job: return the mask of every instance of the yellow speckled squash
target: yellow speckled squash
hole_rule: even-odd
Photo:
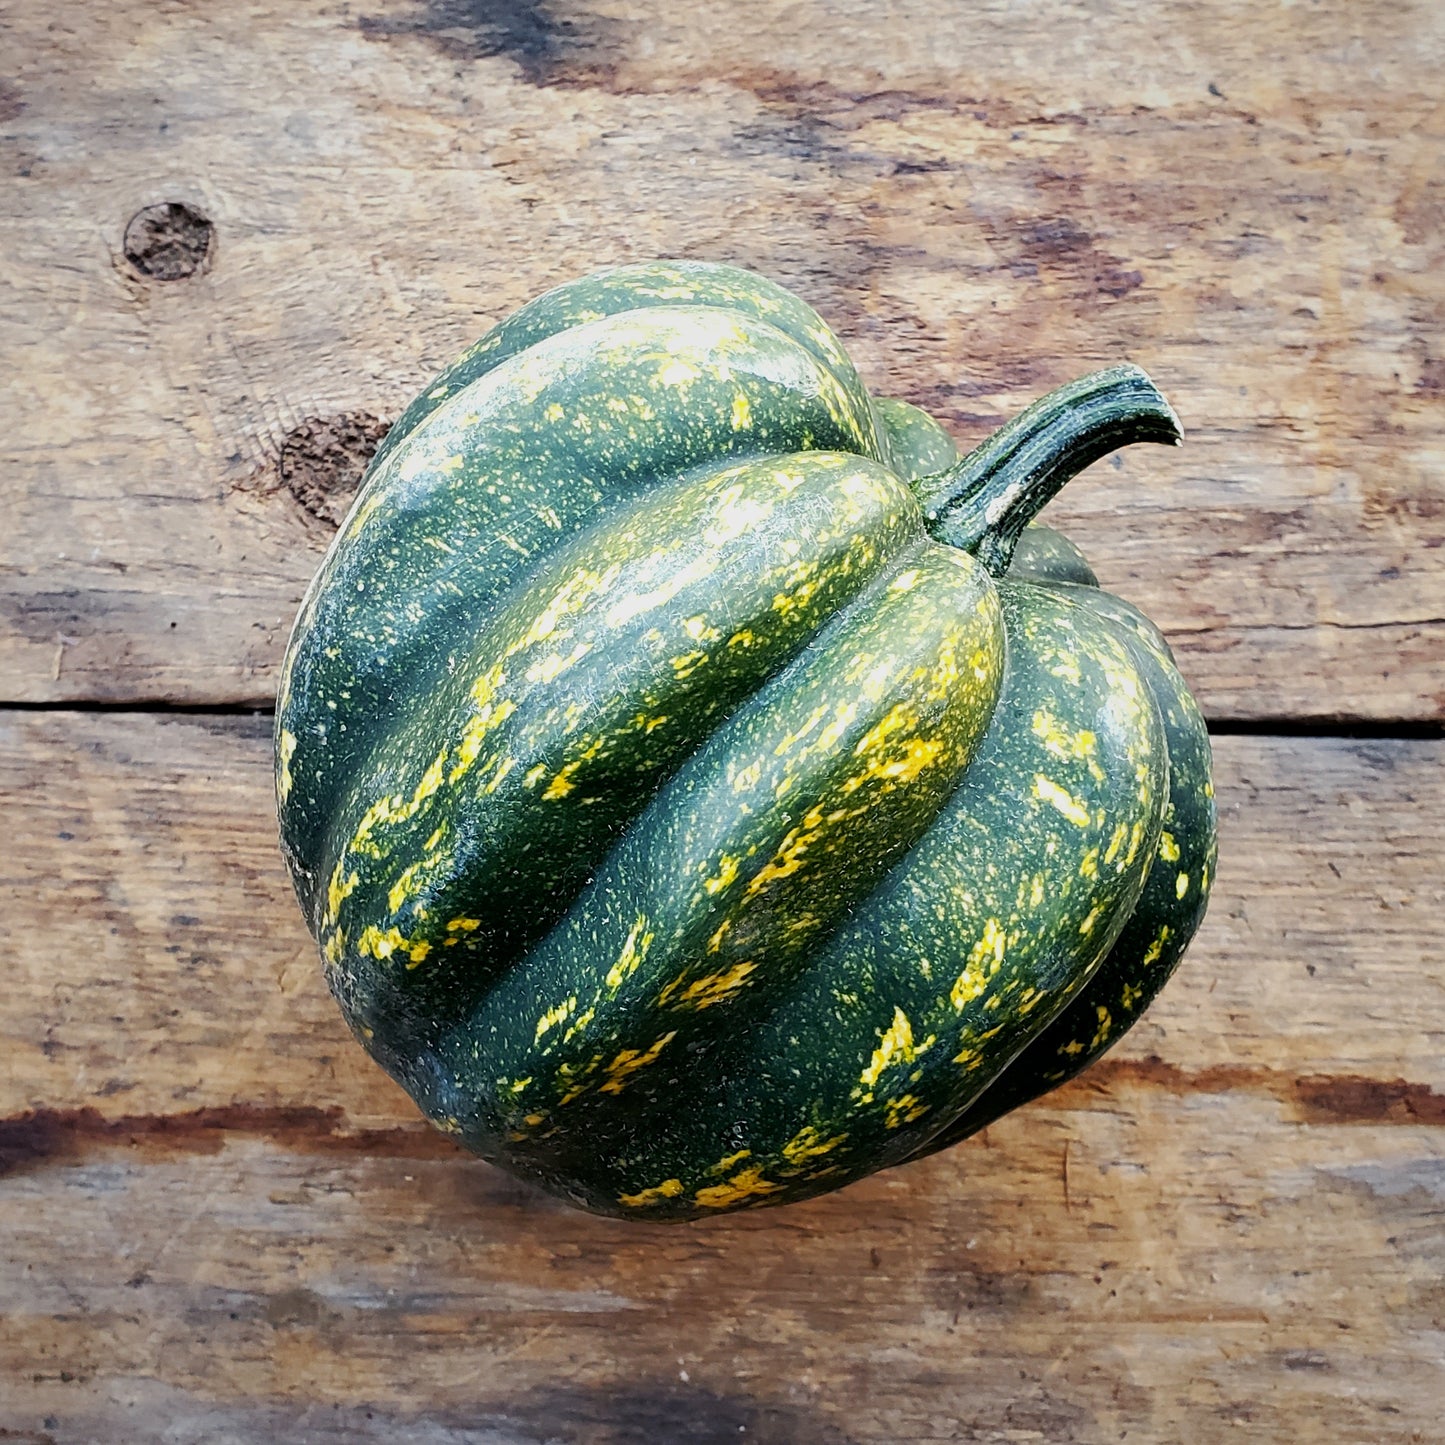
[[[1173,414],[1141,371],[1117,367],[1051,394],[964,459],[933,420],[904,403],[870,398],[829,328],[788,291],[733,267],[663,262],[614,270],[550,292],[498,326],[417,398],[387,438],[300,612],[286,661],[277,717],[277,792],[284,853],[335,994],[354,1032],[436,1123],[482,1155],[590,1209],[628,1217],[683,1218],[803,1198],[953,1142],[1080,1069],[1119,1037],[1166,979],[1203,915],[1216,847],[1207,733],[1156,629],[1104,591],[1073,546],[1030,520],[1072,473],[1121,443],[1178,440]]]

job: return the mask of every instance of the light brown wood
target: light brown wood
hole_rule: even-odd
[[[0,813],[6,961],[0,1040],[0,1441],[136,1441],[863,1445],[946,1441],[1435,1442],[1445,1393],[1445,965],[1445,742],[1430,733],[1445,716],[1445,181],[1445,9],[1426,0],[1298,5],[808,0],[644,8],[634,0],[374,0],[11,3],[0,23]],[[549,285],[611,263],[669,255],[736,261],[791,285],[836,325],[873,388],[929,406],[967,445],[1053,383],[1122,357],[1149,367],[1184,417],[1184,450],[1137,449],[1079,479],[1052,510],[1112,584],[1162,623],[1213,720],[1373,721],[1400,737],[1219,736],[1222,859],[1211,912],[1180,973],[1125,1042],[1086,1075],[954,1150],[801,1206],[669,1228],[595,1220],[519,1186],[430,1129],[348,1035],[325,989],[275,848],[268,719],[213,711],[269,705],[290,620],[372,442],[418,386],[485,327]]]
[[[1191,1100],[1128,1084],[1089,1109],[1036,1108],[961,1149],[804,1206],[671,1229],[594,1220],[508,1185],[487,1167],[450,1158],[299,1149],[242,1134],[210,1142],[106,1141],[7,1181],[0,1210],[12,1249],[1,1269],[7,1309],[0,1346],[9,1381],[0,1417],[25,1440],[482,1441],[487,1445],[752,1439],[779,1445],[860,1445],[864,1442],[1257,1440],[1427,1445],[1438,1438],[1441,1159],[1427,1128],[1301,1127],[1249,1092]]]
[[[23,927],[12,926],[0,1103],[0,1229],[12,1243],[0,1282],[0,1374],[13,1380],[0,1425],[60,1441],[111,1438],[128,1419],[173,1438],[584,1441],[751,1438],[787,1442],[1178,1439],[1428,1441],[1445,1375],[1438,1352],[1445,1150],[1445,994],[1437,938],[1445,897],[1445,743],[1219,738],[1222,861],[1210,916],[1181,972],[1122,1046],[1074,1084],[951,1152],[807,1205],[689,1227],[633,1227],[585,1217],[514,1184],[431,1131],[350,1040],[329,1001],[274,848],[267,727],[263,720],[12,712],[0,723],[0,787],[22,824],[3,867],[6,896],[28,901]]]
[[[0,871],[7,895],[27,901],[24,924],[9,934],[13,957],[0,1052],[0,1114],[93,1107],[106,1120],[232,1107],[319,1109],[340,1130],[407,1123],[416,1111],[355,1046],[333,1007],[276,849],[269,719],[0,712],[0,790],[24,829]],[[1349,1121],[1388,1115],[1396,1082],[1428,1113],[1431,1087],[1445,1086],[1445,980],[1436,939],[1445,908],[1445,742],[1229,737],[1215,740],[1221,819],[1221,865],[1206,925],[1180,972],[1119,1054],[1165,1089],[1254,1087],[1308,1118],[1328,1117],[1335,1104],[1310,1102],[1333,1087]]]
[[[550,284],[612,262],[670,254],[740,261],[795,287],[841,331],[874,387],[931,406],[969,442],[1043,389],[1100,363],[1127,357],[1152,369],[1185,418],[1187,449],[1136,454],[1075,484],[1057,510],[1105,577],[1159,620],[1212,718],[1439,718],[1445,710],[1445,487],[1442,483],[1442,107],[1445,13],[1434,4],[1004,6],[739,4],[723,7],[464,5],[445,0],[156,7],[25,2],[9,9],[0,147],[10,174],[0,225],[4,437],[0,437],[0,698],[267,703],[286,634],[337,507],[280,480],[278,455],[346,418],[390,419],[431,372],[490,323]],[[198,274],[170,281],[144,275],[122,253],[131,216],[163,201],[188,202],[213,223],[212,248]]]

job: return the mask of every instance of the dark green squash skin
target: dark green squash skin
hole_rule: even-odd
[[[712,461],[835,449],[884,460],[870,400],[827,327],[799,301],[752,278],[753,292],[742,296],[736,269],[678,265],[605,273],[538,300],[502,327],[504,345],[482,341],[457,367],[475,373],[468,385],[439,397],[455,367],[418,400],[388,436],[299,611],[278,698],[282,844],[308,922],[319,930],[329,874],[316,871],[338,794],[461,664],[453,642],[480,632],[498,596],[611,505],[644,494],[658,481]],[[473,436],[485,415],[485,446]]]
[[[1169,799],[1160,840],[1141,897],[1105,961],[1076,998],[1020,1054],[999,1077],[946,1128],[908,1157],[918,1158],[951,1146],[1078,1074],[1119,1041],[1157,995],[1176,968],[1204,917],[1217,861],[1217,815],[1212,778],[1212,756],[1206,723],[1176,666],[1166,640],[1153,623],[1127,601],[1098,589],[1098,580],[1077,548],[1054,529],[1036,523],[1025,529],[1007,576],[1036,582],[1097,611],[1113,621],[1160,706],[1169,760]],[[955,444],[929,416],[903,402],[881,403],[879,416],[907,440],[912,480],[949,466],[958,456]]]
[[[683,1218],[803,1198],[953,1142],[1068,1076],[1117,1040],[1168,976],[1202,916],[1215,849],[1206,734],[1157,631],[1096,583],[1076,548],[1044,526],[1027,528],[1006,581],[928,536],[911,485],[958,457],[942,428],[906,403],[870,399],[824,323],[788,293],[732,268],[661,264],[606,273],[542,297],[491,333],[410,407],[385,444],[297,619],[277,707],[277,793],[284,851],[338,1000],[356,1035],[434,1120],[477,1152],[591,1210],[628,1217]]]
[[[640,1058],[664,1035],[669,1042],[613,1096],[558,1087],[542,1050],[529,1056],[531,1081],[508,1116],[459,1117],[465,1142],[485,1149],[507,1127],[509,1165],[601,1212],[642,1212],[657,1218],[807,1197],[904,1158],[950,1119],[1087,979],[1133,908],[1161,823],[1166,764],[1158,711],[1118,639],[1092,612],[1036,589],[1004,585],[1000,591],[1011,652],[1004,692],[978,750],[927,833],[788,978],[768,978],[766,994],[739,992],[726,1020],[658,1008],[635,1038],[604,1040],[602,1068],[628,1046]],[[489,1055],[496,1039],[478,1027],[480,1015],[457,1033]],[[506,1077],[495,1086],[494,1107],[511,1092]],[[1069,746],[1091,733],[1091,751]],[[447,1059],[465,1077],[467,1058]]]
[[[720,722],[815,636],[817,628],[922,538],[916,506],[905,483],[880,465],[847,454],[816,452],[793,458],[703,468],[665,482],[557,549],[500,605],[489,626],[463,650],[458,671],[435,690],[425,713],[398,727],[368,766],[359,767],[338,816],[362,820],[327,856],[332,880],[319,934],[327,960],[351,959],[336,981],[353,1022],[373,1032],[393,1071],[549,931],[647,799]],[[432,763],[417,782],[415,765],[402,795],[387,791],[409,758]],[[393,860],[405,857],[411,870],[399,877]],[[391,959],[404,955],[410,965],[398,973]]]
[[[1142,895],[1109,955],[1078,998],[1039,1034],[991,1087],[918,1154],[949,1147],[1083,1071],[1123,1036],[1170,978],[1204,916],[1217,859],[1217,822],[1207,728],[1157,629],[1124,600],[1103,592],[1079,596],[1080,602],[1134,633],[1129,647],[1161,709],[1170,767],[1169,796],[1164,823]],[[1064,581],[1048,589],[1066,597],[1084,590]]]
[[[534,299],[486,333],[413,400],[378,448],[370,470],[377,471],[389,454],[438,406],[507,359],[556,334],[622,312],[658,307],[703,306],[722,308],[766,323],[790,337],[853,393],[864,391],[850,359],[832,332],[813,309],[776,283],[735,267],[705,263],[653,262],[607,269],[555,288]]]

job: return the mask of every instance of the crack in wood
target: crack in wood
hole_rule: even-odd
[[[156,1156],[218,1153],[229,1136],[264,1139],[295,1152],[427,1160],[468,1158],[454,1142],[421,1124],[352,1128],[341,1107],[234,1105],[207,1107],[176,1114],[135,1114],[108,1118],[93,1107],[33,1109],[0,1121],[0,1177],[47,1165],[70,1163],[91,1148],[121,1147]],[[1048,1105],[1089,1109],[1091,1099],[1125,1085],[1143,1085],[1176,1094],[1215,1094],[1239,1091],[1262,1092],[1293,1108],[1302,1123],[1445,1126],[1445,1095],[1422,1082],[1351,1075],[1291,1076],[1276,1070],[1249,1065],[1220,1065],[1190,1072],[1157,1057],[1103,1060],[1072,1084],[1046,1097]],[[1066,1198],[1069,1162],[1066,1153],[1062,1168]]]

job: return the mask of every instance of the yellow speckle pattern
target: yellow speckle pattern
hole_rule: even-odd
[[[1033,783],[1033,797],[1055,808],[1065,819],[1077,827],[1083,828],[1089,826],[1091,819],[1089,811],[1067,790],[1043,774],[1036,774]]]
[[[406,957],[408,969],[418,967],[431,953],[431,944],[425,940],[412,941],[405,936],[394,926],[382,930],[373,925],[368,925],[357,938],[356,949],[359,954],[383,961],[398,953]]]
[[[359,884],[359,875],[354,871],[344,874],[344,860],[337,864],[332,873],[328,887],[326,921],[328,927],[334,926],[339,914],[342,903],[347,899]]]
[[[1034,711],[1031,725],[1032,731],[1050,754],[1062,760],[1085,760],[1093,777],[1100,782],[1104,776],[1097,761],[1097,736],[1093,731],[1085,729],[1071,729],[1046,708]]]
[[[638,1208],[678,1197],[684,1192],[684,1186],[679,1178],[669,1178],[658,1185],[630,1194],[626,1193],[619,1195],[619,1203],[630,1208]]]
[[[709,660],[709,654],[702,650],[696,650],[675,656],[672,660],[672,665],[675,677],[680,681],[690,677],[704,664]]]
[[[578,1014],[563,1034],[563,1046],[571,1042],[573,1038],[578,1036],[585,1032],[596,1016],[596,1004]]]
[[[784,589],[773,595],[772,610],[786,621],[794,620],[805,612],[814,600],[825,579],[819,575],[816,564],[812,562],[799,562],[792,567],[784,579]]]
[[[887,1101],[885,1106],[884,1123],[887,1129],[894,1130],[906,1123],[915,1122],[930,1112],[932,1106],[923,1102],[910,1093]]]
[[[1074,687],[1078,687],[1084,676],[1076,657],[1069,653],[1055,653],[1048,669],[1052,675]]]
[[[762,774],[762,760],[756,761],[737,770],[733,777],[732,786],[735,793],[744,793],[757,786]]]
[[[869,1063],[860,1076],[859,1083],[865,1092],[864,1101],[871,1099],[872,1091],[885,1071],[904,1063],[912,1063],[936,1041],[932,1035],[915,1044],[911,1023],[901,1008],[895,1006],[893,1021],[882,1034],[879,1044],[873,1053]]]
[[[775,747],[774,751],[777,756],[781,756],[793,749],[800,742],[807,737],[828,714],[830,709],[827,703],[820,703],[815,706],[807,717],[794,729],[787,732]]]
[[[405,868],[389,891],[387,901],[390,912],[394,914],[399,912],[410,895],[414,879],[421,869],[421,863],[415,863]]]
[[[655,937],[654,932],[649,929],[647,915],[639,911],[628,933],[618,956],[605,976],[606,985],[611,989],[620,988],[624,981],[634,973],[646,957]]]
[[[279,736],[277,756],[278,760],[277,791],[279,800],[284,803],[288,798],[293,786],[293,781],[290,766],[297,744],[296,736],[288,730],[282,729]]]
[[[606,1068],[606,1080],[599,1086],[602,1093],[620,1094],[638,1072],[655,1062],[666,1046],[676,1035],[676,1029],[667,1033],[643,1050],[621,1050]]]
[[[814,1126],[808,1125],[801,1129],[782,1147],[781,1155],[793,1167],[800,1167],[813,1159],[825,1156],[847,1141],[848,1136],[846,1132],[825,1135]]]
[[[898,704],[869,731],[854,749],[855,755],[866,759],[866,770],[848,779],[843,786],[845,792],[851,793],[872,779],[880,778],[903,784],[913,782],[923,770],[938,763],[945,754],[946,746],[942,739],[910,736],[903,740],[901,750],[890,747],[888,739],[892,733],[915,729],[920,721],[912,705]]]
[[[487,736],[503,724],[516,710],[516,705],[509,698],[495,703],[487,702],[468,720],[462,732],[456,752],[457,760],[446,780],[452,783],[459,781],[471,770],[481,752]],[[404,822],[410,815],[397,812],[380,820],[389,823]],[[444,760],[447,753],[443,753],[440,760]]]
[[[700,1189],[694,1193],[695,1202],[707,1209],[720,1209],[732,1207],[744,1201],[778,1192],[783,1186],[763,1178],[761,1166],[753,1166],[735,1174],[725,1183]]]
[[[573,792],[575,785],[571,777],[581,764],[574,762],[568,764],[553,777],[541,795],[544,801],[554,801],[565,798]]]
[[[1104,1005],[1097,1005],[1096,1010],[1098,1024],[1095,1034],[1088,1047],[1091,1052],[1100,1049],[1108,1039],[1112,1030],[1112,1017],[1110,1011]]]
[[[744,986],[757,967],[753,960],[743,960],[728,968],[689,982],[685,975],[669,984],[658,997],[661,1005],[684,1009],[701,1010],[731,998]]]
[[[566,1020],[576,1008],[578,1001],[576,995],[572,995],[562,1002],[545,1012],[537,1023],[533,1041],[540,1041],[548,1031]]]
[[[724,854],[717,862],[715,870],[711,875],[704,879],[703,888],[708,895],[716,895],[728,889],[738,877],[742,859],[736,855]]]
[[[955,1010],[961,1011],[965,1006],[985,993],[990,979],[999,972],[1005,958],[1006,936],[1001,920],[992,917],[987,920],[982,934],[970,950],[967,966],[955,981],[950,991],[950,999]]]
[[[822,831],[825,818],[822,808],[816,806],[808,811],[799,825],[789,830],[773,855],[748,883],[747,894],[755,897],[777,881],[790,877],[801,869],[810,846],[816,842]]]

